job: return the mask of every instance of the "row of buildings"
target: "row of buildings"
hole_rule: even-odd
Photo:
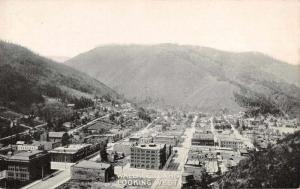
[[[193,134],[192,143],[192,145],[199,146],[217,146],[223,148],[237,149],[241,149],[245,148],[243,141],[240,139],[235,137],[234,135],[230,134],[224,135],[226,134],[221,134],[216,136],[210,132],[202,133],[198,132]]]
[[[31,149],[27,149],[27,146],[19,145],[25,147],[26,147],[24,151],[22,147],[20,151],[11,152],[6,155],[0,155],[0,170],[3,176],[9,180],[15,180],[23,182],[28,181],[44,178],[45,176],[49,174],[51,169],[62,169],[58,165],[69,163],[70,166],[90,155],[96,153],[102,149],[104,143],[97,143],[95,144],[73,144],[65,146],[60,146],[48,151],[42,150]],[[64,170],[67,167],[63,167]]]

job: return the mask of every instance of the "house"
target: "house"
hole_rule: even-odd
[[[75,104],[67,104],[67,107],[71,108],[75,108]]]

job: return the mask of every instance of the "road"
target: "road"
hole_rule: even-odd
[[[161,118],[159,117],[158,117],[150,123],[145,127],[142,129],[138,131],[137,131],[136,135],[138,135],[143,136],[144,134],[149,132],[149,127],[153,125],[155,123],[157,123],[155,122]]]
[[[26,130],[22,132],[15,134],[5,137],[1,138],[0,141],[6,140],[14,138],[18,135],[20,136],[26,134],[30,133],[29,132],[29,128],[28,130]]]
[[[193,135],[195,132],[195,127],[198,117],[199,116],[195,116],[191,125],[191,128],[187,128],[185,133],[186,137],[182,147],[178,149],[178,155],[179,165],[178,169],[180,172],[180,177],[178,178],[178,182],[176,188],[180,189],[182,186],[182,176],[184,172],[184,166],[187,161],[188,155],[188,153],[191,147],[191,142]]]
[[[78,131],[84,128],[85,127],[90,126],[90,125],[95,123],[101,119],[108,117],[110,115],[107,115],[100,117],[93,120],[89,122],[84,125],[78,127],[70,130],[68,132],[69,135],[73,134],[73,133]]]
[[[231,130],[232,128],[233,133],[237,138],[242,140],[246,146],[250,148],[254,148],[254,146],[251,140],[250,139],[245,137],[241,135],[239,131],[236,129],[234,125],[230,123],[228,119],[225,117],[225,119],[231,126]]]
[[[28,129],[24,131],[19,133],[15,134],[5,137],[1,138],[0,141],[6,140],[9,139],[16,137],[17,134],[20,135],[28,134],[30,130],[34,129],[35,128],[43,127],[47,125],[47,123],[43,123],[39,125],[38,125],[33,128],[34,127],[27,126],[23,124],[20,124],[21,127],[24,127]]]
[[[24,187],[21,189],[53,189],[68,181],[71,177],[70,170],[68,169],[62,171],[56,175],[44,181],[40,180],[39,180]]]
[[[198,118],[196,115],[192,123],[191,128],[187,128],[184,135],[185,138],[182,147],[177,147],[173,149],[177,151],[178,157],[173,161],[180,164],[177,171],[159,170],[149,170],[143,169],[131,168],[129,163],[123,167],[119,166],[115,166],[115,174],[119,176],[132,177],[141,177],[145,179],[150,178],[155,180],[152,185],[151,187],[152,189],[173,188],[177,188],[177,189],[181,188],[182,182],[182,175],[184,171],[184,166],[187,160],[189,150],[191,146],[191,141],[193,134],[195,131],[195,125]],[[140,132],[142,132],[149,128],[150,125],[149,125]]]

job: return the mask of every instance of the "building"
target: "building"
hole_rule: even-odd
[[[75,104],[67,104],[67,107],[72,108],[76,107],[75,106]]]
[[[90,161],[88,161],[84,160],[72,166],[71,167],[71,179],[77,181],[103,182],[109,182],[114,175],[114,169],[110,164],[106,163],[101,163]]]
[[[230,135],[228,136],[224,135],[220,135],[218,138],[219,147],[226,148],[237,149],[241,149],[245,147],[243,141],[240,139],[235,138],[235,137]]]
[[[18,151],[22,151],[37,150],[43,150],[43,145],[39,144],[23,144],[21,145],[17,145],[17,149]]]
[[[146,137],[142,137],[139,139],[139,143],[144,144],[154,143],[153,142],[153,138],[150,136],[144,136]]]
[[[212,161],[217,161],[218,157],[217,159],[217,153],[209,151],[196,151],[190,150],[188,154],[188,160],[198,160],[199,162]]]
[[[33,141],[33,143],[31,144],[36,145],[40,145],[42,146],[42,150],[44,150],[48,151],[58,147],[61,146],[61,142],[57,141],[58,142],[39,141]]]
[[[92,144],[97,143],[106,143],[104,144],[108,143],[108,137],[101,135],[89,135],[84,138],[84,143],[88,143]]]
[[[7,179],[10,180],[27,181],[31,180],[40,179],[46,176],[50,171],[50,156],[47,152],[43,151],[28,151],[26,152],[21,152],[16,154],[9,157],[5,160],[5,163],[7,167]]]
[[[192,145],[201,146],[213,146],[215,145],[214,136],[213,134],[207,133],[194,133],[192,140]]]
[[[132,146],[131,149],[131,161],[130,166],[134,168],[156,169],[162,169],[166,162],[167,157],[166,156],[166,145],[164,144],[155,144],[151,143],[153,144],[141,144],[136,146]]]
[[[163,144],[167,144],[172,146],[176,146],[178,143],[177,137],[176,136],[162,135],[157,135],[159,136],[155,136],[153,142],[156,143]]]
[[[119,139],[125,138],[126,137],[130,135],[131,133],[131,129],[110,129],[109,133],[110,131],[110,133],[118,135]]]
[[[184,169],[184,173],[186,174],[190,174],[194,176],[194,180],[198,180],[199,181],[201,180],[201,176],[203,172],[205,169],[205,167],[198,164],[189,164],[189,161],[188,163],[187,161],[188,164],[185,164]]]
[[[130,155],[131,151],[131,147],[133,146],[133,143],[128,141],[122,141],[120,142],[119,142],[115,144],[114,143],[113,150],[114,152],[121,153],[125,155],[126,156]]]
[[[121,135],[117,133],[109,133],[105,134],[99,135],[99,137],[106,138],[107,139],[109,143],[115,142],[119,140],[120,140],[122,135]]]
[[[7,156],[1,155],[0,156],[0,180],[7,177],[6,174],[7,176],[6,172],[7,166],[5,161],[7,158]]]
[[[134,142],[138,143],[140,140],[141,136],[132,136],[129,138],[129,142]]]
[[[185,188],[192,187],[192,186],[194,182],[194,177],[192,173],[190,173],[184,172],[182,175],[182,187]]]
[[[48,135],[48,140],[52,142],[61,142],[64,136],[68,134],[65,132],[49,132]]]
[[[91,145],[93,144],[73,144],[65,146],[55,148],[55,149],[49,151],[51,155],[51,162],[57,162],[74,163],[86,157],[91,154],[96,152],[99,150],[100,150],[101,145],[99,144]]]

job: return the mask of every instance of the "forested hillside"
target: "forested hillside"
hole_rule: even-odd
[[[45,99],[50,98],[54,98],[58,100],[71,103],[82,97],[88,98],[96,96],[108,96],[116,99],[119,96],[114,91],[100,82],[88,76],[87,75],[65,65],[59,64],[38,55],[23,47],[1,41],[0,42],[0,106],[4,106],[23,113],[29,113],[32,104],[44,103]]]
[[[195,109],[207,112],[216,112],[225,109],[231,112],[237,112],[243,110],[249,110],[249,114],[266,113],[279,113],[289,115],[293,117],[300,115],[300,67],[283,62],[263,54],[254,52],[237,53],[231,52],[227,52],[205,47],[170,44],[159,44],[157,45],[113,45],[101,46],[79,55],[67,61],[66,64],[85,72],[91,76],[97,78],[126,97],[144,105],[164,107],[179,107],[189,109]]]
[[[266,150],[251,153],[249,158],[241,161],[238,165],[228,172],[220,179],[218,183],[220,188],[300,188],[300,133],[299,131],[293,134],[292,134],[281,140],[278,144],[273,146],[269,146]]]

